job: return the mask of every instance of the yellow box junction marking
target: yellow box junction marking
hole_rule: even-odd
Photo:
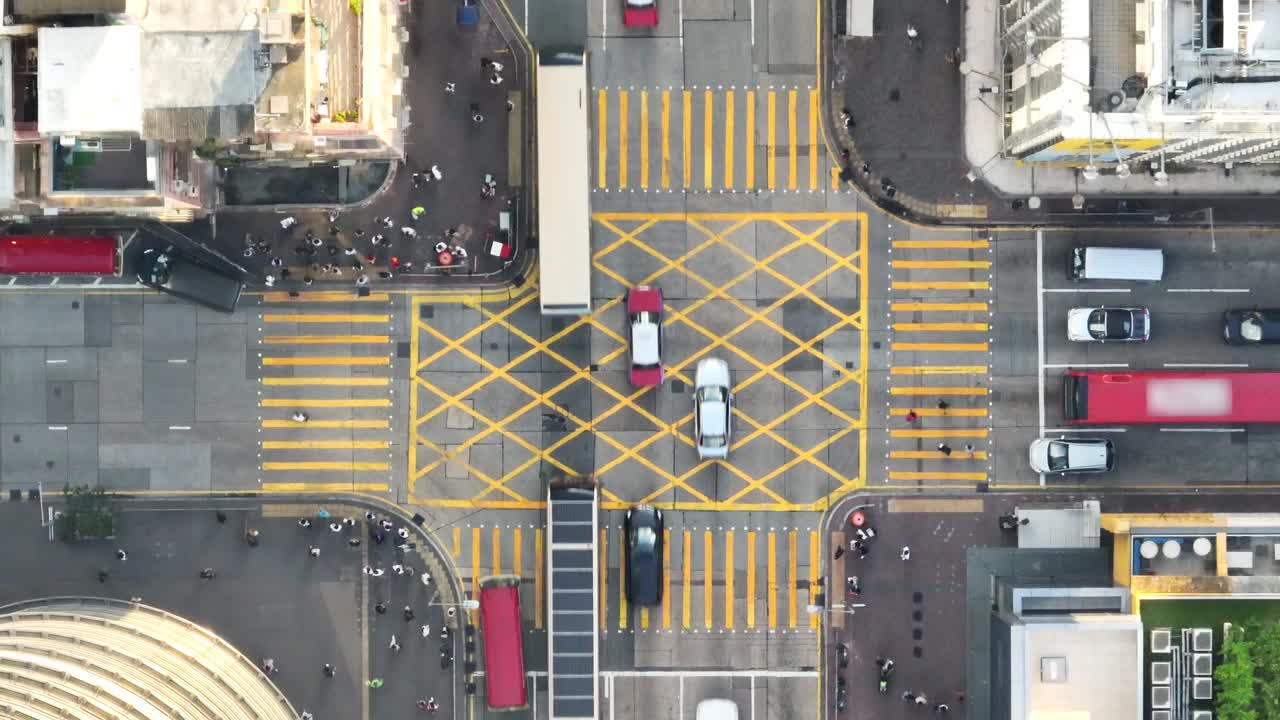
[[[474,466],[466,469],[486,487],[470,500],[436,500],[414,496],[413,502],[460,507],[540,507],[540,499],[526,498],[506,486],[511,479],[542,461],[567,474],[577,475],[586,470],[567,467],[553,455],[557,449],[586,431],[617,451],[617,457],[594,471],[600,477],[623,462],[637,462],[666,481],[664,485],[639,502],[660,502],[661,495],[675,488],[687,490],[694,500],[684,505],[693,508],[822,509],[833,498],[860,485],[866,454],[859,458],[859,475],[847,478],[816,455],[854,431],[862,444],[865,419],[836,407],[827,397],[848,382],[856,382],[862,395],[866,393],[861,371],[847,372],[817,347],[825,338],[847,326],[861,332],[863,353],[867,352],[862,312],[842,313],[810,289],[841,269],[863,276],[866,223],[858,222],[859,248],[846,257],[826,247],[825,233],[838,223],[861,220],[858,213],[755,213],[751,214],[607,213],[595,218],[619,238],[596,252],[597,270],[628,285],[636,283],[600,263],[601,259],[624,244],[636,245],[652,255],[663,266],[639,282],[650,282],[674,270],[707,289],[707,294],[680,312],[669,313],[670,322],[683,322],[712,343],[704,351],[722,347],[756,366],[756,372],[738,384],[739,390],[766,379],[774,380],[807,398],[780,416],[762,422],[739,410],[744,433],[738,443],[745,444],[764,435],[795,456],[765,476],[755,477],[727,462],[720,465],[745,483],[740,493],[714,503],[687,481],[706,466],[705,462],[678,476],[646,459],[642,450],[669,433],[685,445],[693,442],[678,428],[690,422],[688,416],[671,425],[660,420],[636,401],[646,390],[625,394],[593,379],[589,371],[563,358],[555,349],[555,342],[587,324],[619,342],[619,347],[598,362],[606,363],[626,352],[622,338],[606,319],[620,299],[606,301],[593,316],[581,318],[545,340],[533,338],[509,321],[510,316],[533,301],[535,294],[522,296],[503,309],[479,308],[483,321],[459,338],[448,337],[432,326],[417,322],[413,340],[414,369],[419,372],[446,354],[457,352],[484,371],[483,378],[463,391],[444,392],[419,374],[414,385],[435,395],[426,414],[418,414],[416,391],[411,397],[414,433],[409,449],[414,481],[495,433],[528,450],[529,458],[500,477],[491,477]],[[767,484],[799,463],[810,463],[837,479],[838,485],[822,500],[797,506],[783,498]],[[812,404],[836,416],[844,426],[816,447],[802,450],[778,431],[780,423]],[[810,340],[800,340],[770,317],[785,301],[803,296],[833,315],[831,326]],[[571,432],[549,447],[539,448],[506,427],[517,418],[540,407],[567,415]],[[711,283],[686,267],[687,258],[713,245],[729,248],[752,265],[747,271],[723,284]],[[665,257],[637,237],[656,223],[674,221],[688,224],[706,236],[706,240],[677,259]],[[446,410],[457,410],[480,422],[480,431],[449,451],[425,438],[417,429]],[[726,237],[752,222],[772,222],[796,238],[763,259],[749,256]],[[732,338],[753,324],[765,325],[796,345],[793,350],[770,364],[762,363],[732,344]],[[503,418],[489,418],[459,400],[498,380],[529,396],[529,401]],[[489,327],[504,328],[527,343],[530,349],[499,367],[468,348],[467,343]],[[617,403],[589,420],[569,413],[553,400],[565,387],[585,379]],[[805,354],[818,358],[823,365],[842,370],[840,379],[817,393],[807,391],[780,369],[791,358]],[[792,289],[768,307],[748,306],[727,291],[743,277],[762,271]],[[511,375],[514,368],[540,353],[565,366],[570,375],[556,387],[533,390]],[[826,255],[827,268],[805,283],[797,283],[770,265],[804,245]],[[638,443],[622,443],[598,428],[607,418],[629,408],[656,425],[654,435]],[[693,320],[690,314],[712,299],[723,300],[741,310],[748,318],[730,332],[713,332]],[[607,509],[628,504],[605,486],[603,504]],[[415,460],[419,444],[437,458],[424,465]],[[419,337],[426,335],[438,348],[424,358]],[[682,377],[692,358],[668,369],[672,377]],[[756,490],[769,498],[770,502],[752,502],[745,497]],[[640,220],[637,227],[623,231],[614,222]],[[729,227],[712,229],[706,223],[727,221]],[[822,223],[801,231],[795,222]]]

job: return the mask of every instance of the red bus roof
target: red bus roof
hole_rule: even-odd
[[[523,651],[523,625],[520,608],[518,578],[512,575],[482,579],[480,595],[481,628],[484,645],[486,700],[490,710],[512,710],[526,707],[528,702]]]
[[[1274,401],[1280,394],[1280,372],[1189,372],[1167,371],[1133,372],[1099,372],[1069,371],[1064,378],[1064,400],[1069,421],[1076,424],[1189,423],[1232,424],[1280,422],[1280,404]]]
[[[77,274],[110,275],[117,273],[117,241],[115,237],[69,236],[0,236],[0,274]]]

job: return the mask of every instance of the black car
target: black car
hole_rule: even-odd
[[[627,538],[626,568],[627,578],[626,588],[629,602],[636,605],[652,606],[661,604],[663,592],[663,549],[664,525],[662,511],[649,505],[638,505],[628,510],[625,517],[625,530]]]
[[[234,313],[244,286],[239,279],[196,262],[175,252],[172,248],[161,250],[150,248],[143,252],[137,271],[137,278],[140,283],[175,297],[194,302],[224,313]]]
[[[1266,344],[1280,342],[1280,309],[1238,309],[1224,312],[1224,337],[1227,343],[1244,345],[1253,344]]]

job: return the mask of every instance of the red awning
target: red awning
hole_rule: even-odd
[[[18,236],[0,237],[0,274],[77,274],[110,275],[117,273],[117,239],[112,237]]]

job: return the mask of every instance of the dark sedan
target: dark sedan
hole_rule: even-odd
[[[1224,336],[1227,343],[1244,345],[1276,343],[1280,342],[1280,309],[1237,309],[1224,312]]]
[[[626,556],[626,589],[629,602],[636,605],[653,606],[661,603],[663,592],[663,564],[664,522],[661,510],[649,505],[638,505],[628,510],[625,517],[625,529],[628,545]]]

